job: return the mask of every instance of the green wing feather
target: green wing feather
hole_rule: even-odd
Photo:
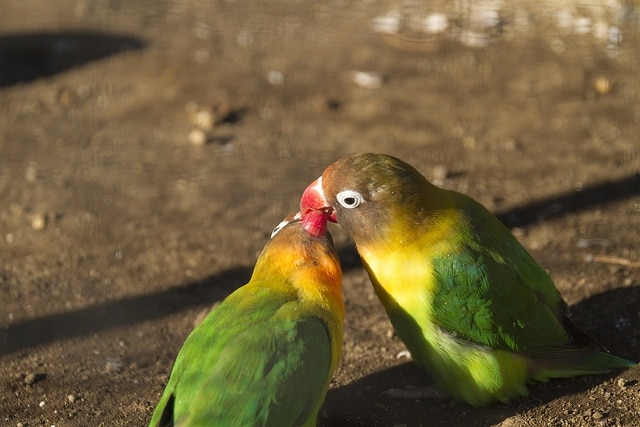
[[[329,332],[324,322],[316,317],[302,315],[293,294],[285,294],[257,285],[240,288],[219,305],[189,336],[177,358],[169,382],[151,421],[150,427],[177,426],[260,426],[315,425],[315,418],[329,381],[331,352]]]
[[[527,354],[544,365],[554,366],[559,372],[547,372],[541,376],[566,376],[570,376],[569,372],[600,372],[618,367],[633,367],[633,363],[601,351],[603,348],[594,342],[570,321],[567,306],[549,275],[540,267],[506,228],[483,207],[462,194],[465,200],[464,220],[458,231],[463,235],[457,250],[445,256],[435,257],[433,263],[439,289],[434,296],[434,323],[453,333],[458,339],[468,341],[497,350],[504,350]],[[564,357],[565,363],[556,363]]]
[[[434,294],[434,321],[441,326],[456,333],[460,338],[493,348],[520,352],[549,345],[563,345],[570,339],[560,320],[565,314],[566,307],[551,279],[535,262],[510,233],[499,224],[491,224],[493,229],[473,228],[473,223],[463,231],[467,236],[456,252],[443,257],[435,257],[433,262],[439,290]],[[509,263],[500,255],[509,254]]]

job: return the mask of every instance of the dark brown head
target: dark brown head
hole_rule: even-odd
[[[328,221],[337,222],[350,233],[356,242],[374,238],[384,238],[388,228],[397,217],[421,217],[419,210],[424,209],[425,189],[435,188],[412,166],[394,157],[382,154],[363,153],[347,156],[337,161],[326,168],[322,176],[308,186],[301,198],[301,212],[303,224],[310,235],[321,231]]]

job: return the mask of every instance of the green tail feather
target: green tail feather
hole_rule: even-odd
[[[605,348],[593,340],[580,328],[572,322],[570,318],[564,318],[564,326],[572,338],[571,342],[564,346],[552,349],[547,349],[531,354],[532,370],[532,378],[537,381],[546,381],[550,378],[568,378],[582,375],[601,374],[618,369],[635,367],[636,363],[612,354]]]
[[[546,381],[550,378],[567,378],[584,375],[607,373],[617,369],[636,367],[636,363],[603,351],[599,351],[591,353],[579,353],[574,356],[564,357],[562,359],[550,360],[533,359],[533,363],[534,367],[532,377],[535,381]]]

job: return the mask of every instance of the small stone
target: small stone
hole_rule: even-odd
[[[41,401],[39,404],[40,407],[44,407],[45,405],[45,401]]]
[[[396,359],[406,358],[408,359],[412,359],[410,351],[404,350],[402,351],[401,351],[396,355]]]
[[[107,358],[105,362],[105,370],[103,370],[107,373],[121,373],[125,368],[123,361],[118,358]]]
[[[596,411],[593,412],[592,417],[592,418],[596,420],[601,419],[605,416],[601,413],[602,412],[596,410]]]
[[[70,403],[74,403],[76,398],[75,397],[73,394],[69,394],[68,396],[67,394],[67,401]]]
[[[207,140],[207,138],[205,132],[201,129],[194,129],[188,134],[188,139],[191,144],[195,146],[202,146],[206,144]]]
[[[464,30],[460,35],[460,42],[464,45],[469,47],[478,48],[487,47],[489,44],[489,35],[483,32],[467,30]]]
[[[402,15],[399,11],[393,10],[384,15],[375,17],[372,21],[371,26],[374,32],[386,34],[396,34],[399,32]]]
[[[446,165],[437,165],[432,168],[431,174],[433,179],[442,181],[442,180],[446,179],[448,175],[448,171]]]
[[[42,373],[38,373],[33,372],[26,374],[23,381],[24,381],[25,385],[29,385],[29,386],[34,384],[45,379],[46,375]]]
[[[573,22],[574,30],[577,34],[586,34],[591,32],[593,27],[593,22],[591,18],[587,17],[576,17]]]
[[[204,64],[208,62],[210,58],[210,54],[209,50],[202,48],[201,49],[197,49],[194,54],[194,58],[196,62],[200,64]]]
[[[367,89],[372,89],[370,90],[378,89],[382,87],[384,78],[380,73],[372,72],[358,71],[353,72],[353,82],[358,86]]]
[[[626,388],[628,384],[628,382],[627,380],[623,378],[619,378],[617,381],[617,383],[618,387],[622,388]]]
[[[425,18],[422,23],[422,27],[425,32],[434,34],[443,32],[447,29],[449,25],[447,16],[443,13],[433,13]]]
[[[510,152],[517,151],[519,147],[519,143],[516,139],[512,137],[508,137],[500,143],[500,148],[505,151]]]
[[[30,373],[26,375],[24,379],[24,382],[26,385],[30,385],[34,383],[35,381],[35,375],[34,373]]]
[[[207,131],[213,129],[215,122],[215,117],[211,110],[207,109],[200,109],[196,114],[194,120],[197,127],[202,130]]]
[[[31,225],[32,229],[36,231],[40,231],[44,229],[46,227],[47,223],[47,218],[45,214],[35,214],[31,216]]]
[[[611,92],[611,91],[613,87],[613,83],[609,78],[602,76],[598,76],[594,81],[593,85],[596,91],[599,95],[605,95]]]
[[[30,183],[34,183],[37,179],[38,172],[38,168],[37,163],[33,162],[30,162],[25,171],[24,176],[26,181]]]
[[[272,70],[267,73],[267,80],[270,84],[275,86],[283,84],[285,80],[285,76],[284,75],[281,71],[276,70]]]

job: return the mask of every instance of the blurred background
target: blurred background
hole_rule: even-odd
[[[2,0],[0,7],[0,424],[8,426],[145,426],[164,387],[174,359],[187,334],[213,304],[247,281],[256,257],[276,223],[296,209],[301,191],[331,162],[348,153],[370,151],[389,153],[412,164],[438,185],[470,194],[493,211],[551,274],[574,313],[575,321],[617,355],[640,361],[640,2],[607,0],[525,1],[303,1],[89,0]],[[347,237],[333,226],[343,265],[347,318],[343,361],[319,419],[322,426],[500,425],[505,426],[640,425],[639,369],[532,386],[530,397],[480,410],[446,400],[401,402],[379,396],[390,387],[428,384],[430,380],[401,355],[404,347],[395,336]]]

